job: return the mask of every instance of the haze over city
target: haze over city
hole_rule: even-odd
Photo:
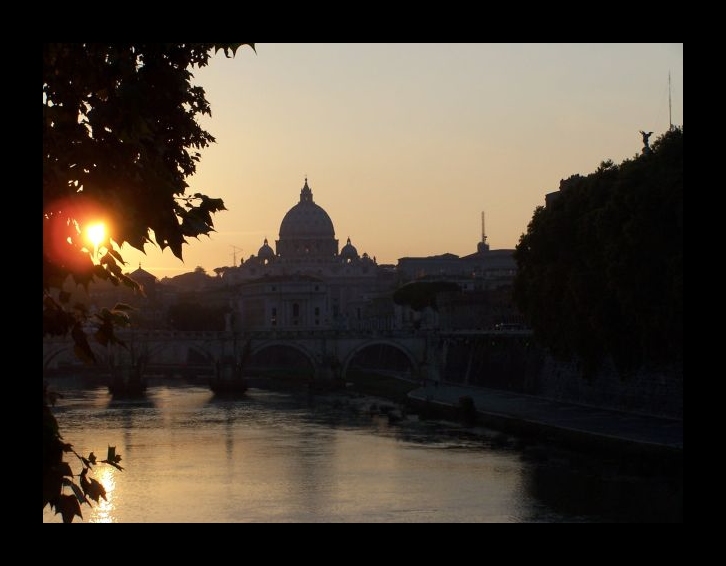
[[[216,267],[231,266],[257,252],[266,237],[274,250],[282,218],[297,202],[306,177],[315,201],[331,216],[341,248],[349,237],[359,252],[375,257],[378,263],[395,263],[402,257],[451,253],[462,256],[475,252],[481,237],[481,213],[485,212],[487,241],[492,249],[515,248],[536,207],[544,204],[544,194],[558,189],[560,180],[577,173],[587,175],[609,158],[616,163],[637,156],[643,147],[640,130],[653,131],[652,143],[672,125],[683,125],[683,44],[256,44],[256,53],[243,46],[232,59],[219,52],[204,69],[195,69],[193,83],[204,88],[213,113],[199,122],[217,141],[203,151],[196,175],[189,179],[189,191],[223,199],[228,210],[214,215],[216,232],[184,246],[184,261],[149,244],[145,255],[126,246],[121,250],[130,272],[140,266],[162,279],[202,267],[209,273]]]

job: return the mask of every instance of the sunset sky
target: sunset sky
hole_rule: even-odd
[[[192,240],[183,249],[185,262],[148,244],[145,255],[126,246],[121,250],[130,272],[140,266],[160,278],[191,271],[200,265],[208,272],[257,253],[266,237],[274,250],[283,216],[297,203],[306,175],[315,202],[329,213],[341,248],[349,237],[360,254],[366,252],[380,263],[396,263],[400,257],[451,253],[462,256],[475,252],[481,237],[481,212],[485,213],[487,239],[492,249],[513,248],[546,193],[557,190],[560,180],[577,173],[587,175],[609,158],[616,163],[637,156],[643,147],[639,130],[653,131],[652,142],[669,128],[669,72],[670,76],[670,118],[674,125],[683,125],[683,44],[256,44],[256,53],[244,46],[229,60],[220,51],[204,69],[195,70],[193,83],[204,88],[213,113],[199,122],[217,141],[204,151],[196,175],[188,180],[192,191],[223,199],[228,210],[214,215],[215,233]]]

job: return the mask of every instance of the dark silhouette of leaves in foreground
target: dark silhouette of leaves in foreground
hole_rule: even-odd
[[[80,456],[69,443],[64,442],[59,432],[58,424],[50,409],[51,403],[57,396],[48,390],[47,384],[44,383],[43,407],[43,508],[49,506],[57,514],[61,515],[64,523],[71,523],[76,515],[82,519],[80,504],[90,504],[89,499],[98,503],[101,497],[106,501],[106,490],[102,484],[87,474],[97,463],[97,458],[92,451],[87,457]],[[99,462],[110,465],[122,472],[123,468],[118,464],[121,460],[121,455],[116,453],[116,448],[109,445],[106,459]],[[83,465],[77,484],[74,480],[74,473],[69,463],[63,460],[65,454],[74,454]],[[64,488],[70,488],[73,494],[64,493]]]
[[[109,446],[108,449],[108,454],[107,459],[101,461],[102,463],[106,463],[111,465],[120,470],[124,469],[117,463],[121,461],[121,456],[115,453],[115,447]]]
[[[93,500],[98,503],[101,497],[106,501],[106,491],[102,484],[93,478],[87,478],[88,467],[82,471],[80,478],[80,483],[84,494]]]
[[[59,496],[56,506],[56,512],[61,514],[64,523],[71,523],[76,515],[82,519],[82,517],[79,501],[75,495],[63,494]]]
[[[129,306],[121,302],[92,316],[83,305],[70,305],[71,295],[64,287],[68,283],[86,288],[95,282],[109,282],[114,286],[124,285],[143,298],[144,287],[123,273],[124,260],[119,250],[125,244],[143,252],[146,244],[155,244],[162,251],[168,247],[179,260],[183,260],[182,247],[191,239],[214,232],[213,215],[226,209],[222,200],[199,193],[187,194],[187,178],[195,174],[201,151],[216,140],[197,121],[200,116],[212,114],[204,89],[191,83],[192,69],[204,67],[216,52],[232,58],[240,47],[248,46],[255,52],[254,43],[43,43],[43,337],[71,337],[77,357],[89,364],[98,363],[88,339],[102,346],[127,347],[113,330],[129,325]],[[62,515],[64,523],[81,516],[79,504],[105,497],[103,486],[87,475],[97,461],[93,453],[84,459],[62,440],[51,407],[56,398],[43,387],[43,505]],[[91,251],[84,239],[84,228],[102,218],[109,234]],[[83,466],[78,485],[64,455],[74,453]],[[106,463],[122,471],[115,448],[110,446]]]

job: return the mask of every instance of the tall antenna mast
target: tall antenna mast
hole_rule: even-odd
[[[237,267],[237,257],[236,252],[239,251],[237,250],[242,251],[242,248],[237,247],[233,245],[230,246],[233,248],[233,266],[236,267]]]
[[[671,77],[670,70],[668,75],[669,97],[669,131],[674,129],[673,128],[672,120],[671,107]]]
[[[477,245],[477,254],[485,254],[489,252],[489,246],[486,242],[485,219],[485,214],[483,210],[481,213],[481,229],[482,233],[481,240]]]

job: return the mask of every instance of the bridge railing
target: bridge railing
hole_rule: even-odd
[[[512,329],[508,328],[500,329],[418,329],[362,330],[358,329],[288,330],[271,329],[261,330],[233,331],[194,331],[121,329],[117,330],[117,335],[122,339],[136,342],[155,341],[170,341],[174,340],[185,341],[243,341],[251,339],[272,340],[361,338],[367,337],[376,338],[408,338],[416,336],[463,336],[496,335],[528,336],[532,334],[531,329]],[[46,339],[54,342],[70,340],[69,336],[58,338]]]
[[[402,337],[419,336],[431,332],[425,331],[389,330],[385,331],[369,330],[343,330],[335,329],[313,330],[308,329],[300,330],[280,330],[276,329],[235,331],[183,331],[161,330],[134,330],[122,329],[117,331],[118,336],[127,339],[133,339],[137,341],[152,340],[231,340],[262,339],[266,340],[273,339],[281,340],[288,339],[354,338],[369,337]]]

